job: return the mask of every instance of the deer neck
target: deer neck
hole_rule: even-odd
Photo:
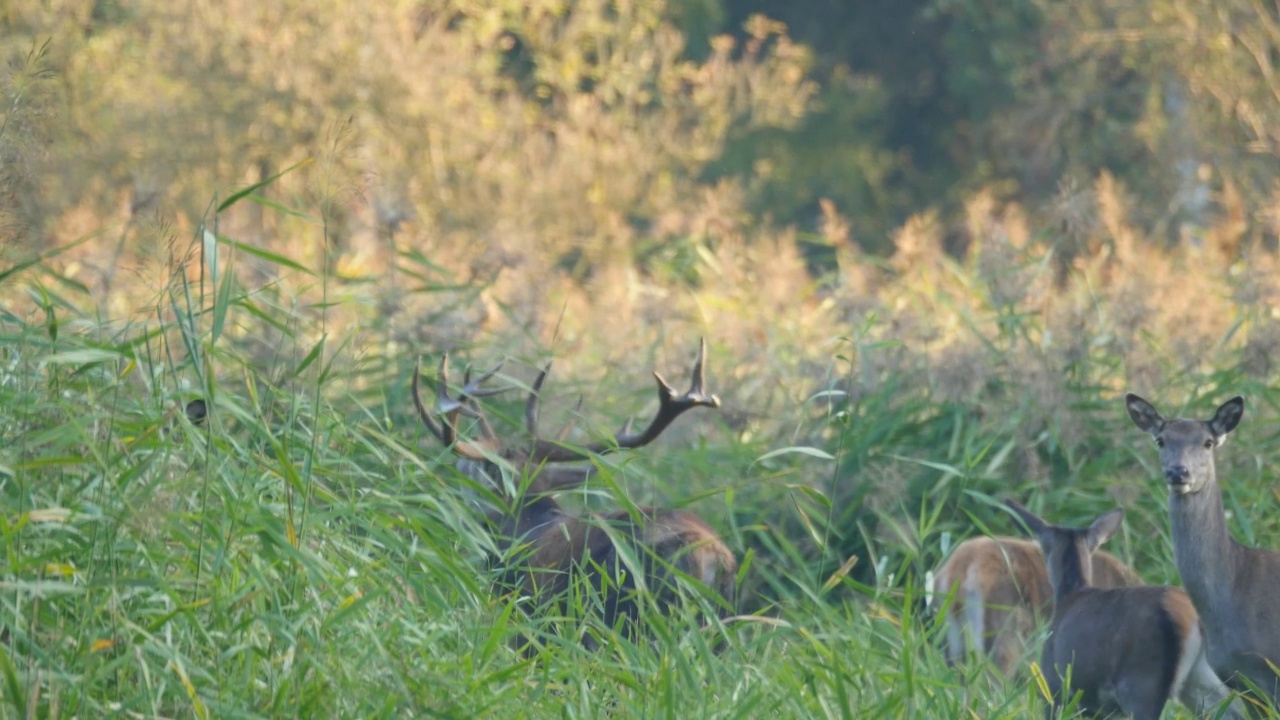
[[[1091,562],[1089,555],[1075,552],[1068,552],[1063,556],[1050,562],[1050,583],[1053,591],[1054,605],[1055,609],[1062,607],[1076,593],[1091,586],[1090,578],[1085,574],[1085,564]]]
[[[1227,530],[1221,491],[1215,477],[1211,476],[1199,492],[1188,494],[1169,494],[1169,508],[1176,563],[1183,583],[1198,609],[1203,612],[1218,604],[1210,601],[1216,596],[1228,591],[1233,582],[1238,547]]]

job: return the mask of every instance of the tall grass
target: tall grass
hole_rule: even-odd
[[[1016,496],[1061,523],[1079,522],[1119,503],[1130,509],[1123,534],[1112,543],[1150,582],[1176,581],[1153,452],[1123,416],[1117,391],[1132,384],[1164,405],[1203,415],[1229,390],[1249,398],[1247,416],[1222,461],[1230,511],[1244,541],[1280,548],[1268,462],[1280,392],[1250,348],[1276,325],[1274,309],[1227,290],[1251,271],[1226,263],[1162,286],[1189,254],[1164,256],[1119,247],[1109,267],[1081,267],[1058,287],[1046,247],[1019,236],[1020,219],[975,208],[978,244],[960,261],[939,254],[927,218],[905,227],[899,256],[882,265],[841,254],[841,274],[814,284],[784,236],[771,245],[720,245],[690,260],[707,282],[622,280],[591,306],[592,289],[546,277],[560,303],[531,330],[504,279],[467,283],[417,249],[401,251],[393,277],[400,305],[378,306],[379,288],[335,281],[328,270],[221,236],[211,217],[145,309],[128,322],[99,318],[86,291],[64,280],[50,254],[0,275],[7,307],[0,321],[0,521],[6,559],[0,581],[0,705],[10,717],[651,717],[1022,718],[1042,710],[1035,682],[998,682],[980,662],[948,669],[938,650],[938,622],[919,613],[922,577],[961,536],[1013,530],[990,498]],[[548,410],[564,420],[578,391],[589,394],[576,438],[653,407],[645,369],[675,370],[701,331],[711,339],[710,388],[726,398],[723,412],[693,412],[651,449],[603,459],[600,482],[563,498],[572,508],[616,507],[645,502],[691,507],[717,527],[745,564],[738,617],[704,626],[696,616],[648,617],[654,639],[633,644],[618,636],[594,654],[579,645],[571,617],[556,635],[490,590],[492,549],[447,453],[424,437],[406,396],[416,353],[452,350],[478,362],[513,356],[512,380],[555,355]],[[1200,303],[1233,309],[1224,329],[1179,298],[1194,289]],[[197,395],[210,401],[208,423],[193,426],[181,408]],[[514,652],[511,640],[532,632],[544,641],[531,659]],[[216,209],[260,199],[254,186]]]

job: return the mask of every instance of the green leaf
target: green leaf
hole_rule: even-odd
[[[315,219],[306,214],[255,194],[249,196],[249,200],[261,205],[278,211],[285,214],[305,220],[309,222],[316,222]]]
[[[964,477],[965,473],[956,467],[952,465],[899,455],[892,453],[887,453],[886,456],[900,461],[915,464],[930,468],[944,473],[950,475]]]
[[[251,246],[222,236],[218,236],[218,241],[231,247],[272,263],[290,268],[305,273],[314,277],[315,273],[299,263],[284,256]]]
[[[125,356],[113,350],[94,348],[83,349],[58,353],[47,356],[45,360],[46,364],[64,364],[81,365],[122,360]]]
[[[27,269],[43,263],[48,260],[64,253],[98,236],[103,231],[98,231],[84,236],[63,246],[56,247],[34,256],[0,272],[0,284],[10,277]]]
[[[313,346],[312,348],[299,364],[294,373],[295,376],[300,376],[303,371],[319,357],[325,344],[327,338],[327,334],[321,337]]]
[[[835,460],[835,457],[823,450],[809,446],[790,446],[768,452],[756,458],[755,462],[759,462],[779,456],[787,454],[798,454],[805,455],[825,460]]]
[[[34,458],[17,463],[16,468],[19,472],[52,467],[71,466],[81,465],[87,461],[84,456],[72,455],[74,456],[50,456]]]
[[[18,677],[17,671],[8,650],[8,645],[0,645],[0,673],[3,677],[9,701],[17,711],[17,717],[25,717],[27,713],[27,702],[23,687]]]
[[[214,300],[213,315],[210,342],[211,347],[216,343],[223,330],[230,305],[230,299],[234,283],[234,275],[229,261],[224,269],[219,288]]]
[[[84,588],[69,582],[50,580],[36,580],[26,581],[21,580],[17,581],[0,581],[0,589],[6,592],[17,591],[32,597],[46,597],[80,595],[85,592]]]
[[[260,189],[272,183],[281,177],[295,170],[305,166],[313,162],[313,158],[308,158],[293,165],[270,177],[253,184],[233,193],[229,198],[217,206],[216,212],[221,212],[245,197],[251,195]]]

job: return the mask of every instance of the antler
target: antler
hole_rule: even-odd
[[[531,386],[524,413],[526,429],[532,444],[526,458],[534,464],[569,462],[588,459],[591,455],[641,447],[653,441],[678,417],[686,411],[699,406],[715,408],[720,406],[720,398],[704,391],[706,343],[702,338],[691,372],[691,384],[688,391],[679,396],[658,372],[653,372],[657,382],[660,406],[658,412],[642,432],[633,434],[630,418],[611,441],[592,443],[583,447],[569,447],[561,443],[572,425],[572,418],[553,441],[538,437],[538,406],[541,390],[550,369],[550,362],[541,369]],[[437,439],[459,456],[474,460],[486,459],[485,449],[495,453],[501,446],[500,440],[475,399],[497,394],[511,388],[483,388],[483,383],[495,375],[503,366],[501,362],[472,380],[471,367],[467,368],[461,393],[455,398],[449,396],[448,354],[441,358],[436,384],[436,414],[441,415],[438,423],[422,399],[420,390],[421,360],[415,367],[412,390],[415,406],[422,421]],[[458,418],[463,415],[476,419],[479,424],[481,443],[458,439]],[[576,408],[582,408],[580,397]]]
[[[657,382],[660,405],[658,412],[645,429],[637,435],[630,432],[631,421],[611,441],[593,443],[581,448],[569,448],[557,442],[539,438],[536,431],[538,395],[549,368],[549,364],[539,373],[532,386],[525,413],[526,427],[533,440],[533,445],[529,458],[534,463],[586,460],[593,454],[603,454],[618,449],[628,449],[641,447],[653,441],[679,416],[687,410],[700,406],[716,408],[720,405],[719,398],[713,394],[705,394],[704,389],[706,343],[703,337],[691,373],[691,387],[682,397],[655,371],[654,376]]]
[[[459,440],[457,434],[457,421],[459,416],[464,414],[479,420],[482,434],[486,442],[493,445],[492,450],[497,450],[498,440],[487,420],[474,402],[474,398],[495,395],[510,388],[484,388],[480,386],[502,368],[502,361],[472,381],[470,367],[466,371],[463,390],[456,400],[448,395],[448,353],[442,356],[438,372],[436,412],[442,416],[442,421],[437,423],[423,402],[420,391],[421,359],[416,363],[412,385],[412,394],[415,406],[423,422],[437,439],[459,456],[474,460],[485,460],[485,454],[481,448],[471,442]]]
[[[503,367],[504,361],[500,361],[495,366],[472,381],[471,376],[472,371],[469,365],[464,373],[464,388],[458,399],[462,406],[462,413],[478,420],[481,432],[487,442],[491,443],[494,448],[500,447],[501,442],[475,398],[495,395],[510,389],[509,387],[497,388],[484,388],[480,386],[495,374]]]

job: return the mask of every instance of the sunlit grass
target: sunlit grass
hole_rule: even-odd
[[[78,292],[40,262],[0,275],[7,298],[23,297],[0,321],[0,520],[6,558],[0,582],[0,706],[11,717],[650,717],[1023,718],[1042,712],[1031,674],[1005,684],[980,662],[948,669],[938,649],[938,623],[920,612],[924,573],[962,536],[1013,530],[991,497],[1038,498],[1064,524],[1125,504],[1126,528],[1110,545],[1152,582],[1177,581],[1152,448],[1125,420],[1117,397],[1125,339],[1050,341],[1051,312],[1033,313],[1007,294],[1038,282],[1043,261],[1025,253],[981,267],[935,259],[929,271],[882,286],[874,308],[855,313],[854,299],[839,296],[852,321],[820,324],[765,312],[779,297],[750,299],[741,284],[697,296],[713,326],[642,321],[642,311],[614,308],[636,331],[623,348],[608,345],[628,328],[586,329],[599,316],[564,321],[572,346],[546,348],[507,330],[451,346],[452,330],[413,347],[359,307],[359,293],[283,255],[202,235],[189,266],[171,276],[151,309],[129,325],[99,321]],[[493,594],[487,538],[447,450],[430,444],[408,402],[408,380],[417,352],[450,349],[479,364],[512,355],[512,379],[554,355],[547,427],[567,418],[579,391],[588,393],[579,433],[598,433],[653,405],[650,368],[674,380],[695,337],[710,339],[709,388],[725,397],[723,410],[693,412],[651,449],[602,458],[600,481],[562,498],[569,507],[612,508],[647,502],[690,508],[716,527],[744,564],[737,614],[720,622],[694,614],[645,617],[651,633],[635,644],[591,624],[584,604],[560,618],[524,617],[516,599]],[[1153,400],[1204,414],[1227,389],[1250,398],[1245,420],[1223,456],[1228,506],[1245,541],[1280,548],[1268,462],[1280,397],[1269,377],[1240,369],[1246,354],[1226,338],[1193,365],[1161,345],[1177,346],[1177,333],[1164,333],[1144,345],[1164,378]],[[446,297],[419,324],[453,323],[486,288],[459,287],[420,255],[402,257],[413,299]],[[306,278],[299,290],[285,281],[249,286],[240,267],[251,259]],[[181,409],[194,396],[209,399],[209,422],[193,426]],[[609,639],[604,650],[588,653],[577,640],[588,630]],[[540,640],[532,659],[512,649],[523,634]],[[516,399],[496,401],[494,415],[519,418]],[[1265,311],[1242,308],[1242,322],[1269,323]],[[927,317],[953,319],[930,330],[911,326]],[[1119,311],[1103,297],[1094,310],[1104,319]]]

